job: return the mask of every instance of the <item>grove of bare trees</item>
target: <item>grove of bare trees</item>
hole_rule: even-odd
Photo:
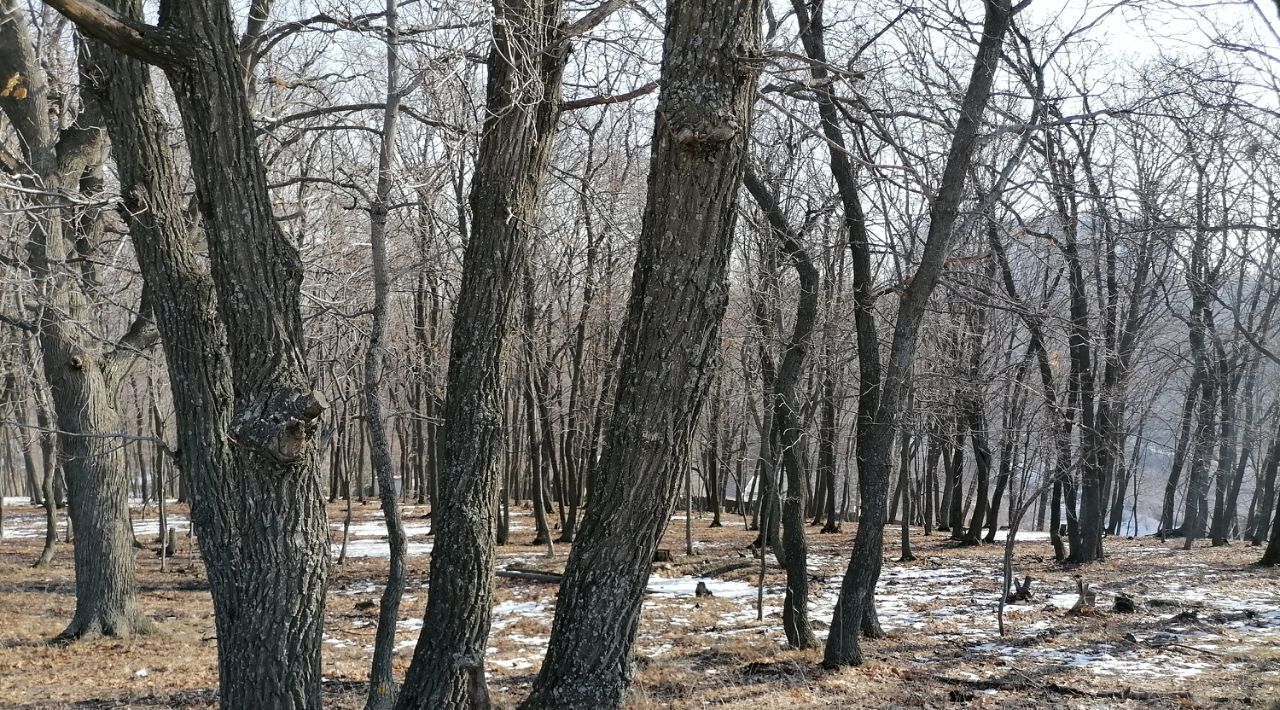
[[[368,0],[0,0],[0,498],[0,535],[15,498],[41,508],[44,544],[35,565],[73,556],[75,611],[56,641],[150,634],[158,624],[136,574],[132,509],[159,506],[159,543],[169,546],[166,505],[186,505],[212,601],[222,708],[320,708],[324,691],[322,652],[331,566],[344,563],[353,501],[379,503],[389,550],[370,657],[367,708],[485,708],[499,547],[520,542],[560,561],[550,636],[521,708],[622,708],[637,672],[635,646],[651,575],[675,512],[693,558],[698,531],[737,523],[754,533],[749,565],[783,570],[781,624],[787,647],[821,650],[822,668],[859,666],[872,656],[859,639],[884,637],[876,596],[886,558],[912,563],[922,540],[978,548],[1030,531],[1058,567],[1087,575],[1118,537],[1149,537],[1182,550],[1252,545],[1259,566],[1280,566],[1280,318],[1280,3],[1000,0],[893,2],[886,0]],[[816,618],[810,549],[814,536],[838,536],[846,559],[830,618]],[[392,663],[407,588],[427,600],[404,678]],[[429,509],[430,562],[412,570],[402,505]],[[533,528],[512,523],[524,505]]]

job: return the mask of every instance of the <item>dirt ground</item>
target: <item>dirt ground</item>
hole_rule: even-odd
[[[914,537],[915,562],[898,563],[897,530],[889,531],[877,605],[887,638],[866,642],[867,665],[829,673],[818,666],[821,651],[786,651],[780,621],[783,577],[771,562],[765,582],[763,621],[756,620],[757,565],[748,549],[754,534],[734,515],[718,530],[694,514],[695,557],[684,555],[685,516],[676,514],[666,537],[674,562],[655,564],[637,644],[638,677],[630,708],[727,708],[1280,708],[1280,572],[1250,567],[1260,551],[1241,544],[1182,552],[1174,541],[1107,539],[1108,561],[1078,569],[1056,565],[1043,535],[1020,534],[1014,571],[1033,578],[1033,599],[1006,608],[1006,635],[998,635],[996,616],[1003,545],[958,549],[938,535]],[[156,633],[128,640],[95,639],[60,648],[45,643],[68,622],[75,602],[70,550],[63,545],[52,567],[32,569],[44,538],[41,511],[10,499],[0,549],[0,708],[200,708],[216,706],[216,648],[205,572],[189,538],[181,535],[178,554],[161,569],[154,506],[134,509],[143,608],[158,622]],[[325,627],[324,662],[326,705],[333,708],[361,708],[386,558],[378,506],[372,501],[355,505],[345,561],[333,567]],[[512,707],[526,695],[545,649],[554,607],[554,584],[499,578],[487,666],[491,690],[500,707]],[[396,667],[402,677],[421,627],[431,542],[425,507],[404,509],[411,543],[410,583],[401,612]],[[840,535],[809,535],[814,633],[824,639],[852,537],[852,524]],[[563,568],[567,546],[557,544],[554,558],[530,544],[533,523],[527,508],[513,511],[513,544],[500,548],[500,564],[555,571]],[[1097,591],[1097,610],[1075,614],[1077,573]],[[336,561],[346,509],[340,503],[329,510]],[[696,599],[694,589],[701,576],[736,563],[738,568],[703,579],[715,596]],[[1135,599],[1138,611],[1124,615],[1111,610],[1117,592]],[[186,510],[174,504],[170,523],[185,532]]]

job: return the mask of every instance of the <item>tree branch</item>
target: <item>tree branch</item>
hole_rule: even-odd
[[[595,28],[615,12],[625,6],[631,4],[631,0],[607,0],[596,8],[588,12],[565,29],[564,36],[570,38],[584,34]]]
[[[45,4],[55,9],[74,23],[82,33],[101,40],[122,52],[148,63],[163,67],[179,64],[186,54],[181,45],[171,32],[130,18],[95,0],[45,0]]]
[[[629,92],[617,95],[593,97],[562,102],[560,106],[561,111],[571,111],[599,105],[606,105],[626,102],[647,94],[651,93],[658,88],[658,82],[652,81],[640,87]]]

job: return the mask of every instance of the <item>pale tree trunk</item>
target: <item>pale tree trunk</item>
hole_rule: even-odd
[[[623,337],[625,342],[617,375],[617,390],[601,456],[591,474],[592,496],[567,564],[548,651],[526,708],[620,708],[633,674],[632,648],[652,558],[671,514],[704,398],[714,374],[720,324],[728,299],[728,263],[756,83],[760,6],[759,0],[692,0],[668,4],[658,115],[653,134],[648,190]]]

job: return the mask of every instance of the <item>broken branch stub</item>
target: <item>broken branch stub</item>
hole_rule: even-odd
[[[316,430],[319,417],[328,408],[328,402],[319,392],[311,391],[281,390],[273,393],[259,403],[251,402],[241,410],[236,418],[233,432],[237,442],[281,464],[293,463],[303,458],[309,441]]]

